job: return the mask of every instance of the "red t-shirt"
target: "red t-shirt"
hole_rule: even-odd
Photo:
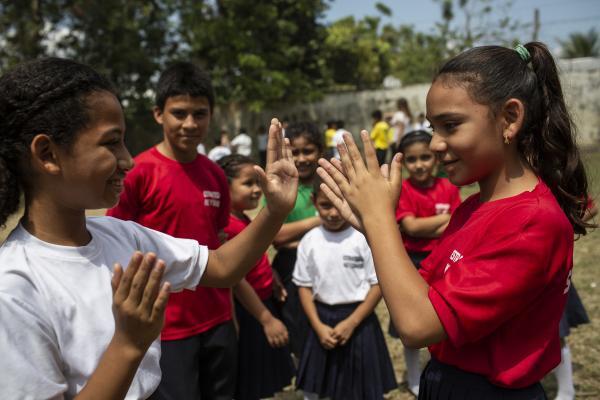
[[[402,184],[401,194],[396,211],[396,219],[399,224],[404,217],[411,216],[418,218],[429,217],[444,213],[452,213],[461,204],[459,189],[455,186],[446,178],[435,178],[433,185],[429,187],[425,188],[420,187],[413,184],[410,179],[405,179]],[[428,252],[432,251],[439,239],[431,238],[420,238],[414,237],[402,232],[402,237],[405,247],[408,252]]]
[[[271,297],[272,295],[273,273],[266,252],[253,268],[249,271],[245,277],[247,281],[254,289],[261,300],[265,300]],[[243,230],[250,223],[249,219],[242,220],[230,214],[229,221],[229,225],[224,229],[229,239],[233,238]]]
[[[181,238],[194,239],[211,249],[217,249],[220,243],[217,233],[227,225],[230,205],[228,184],[223,171],[205,156],[199,155],[193,162],[181,163],[167,158],[154,147],[135,157],[135,166],[127,175],[124,182],[124,190],[120,197],[118,205],[108,211],[107,215],[126,220],[133,220],[144,226]],[[189,337],[208,330],[217,325],[231,319],[231,308],[230,289],[222,289],[199,287],[193,291],[187,290],[171,294],[167,306],[165,323],[161,336],[161,340],[175,340]]]
[[[574,235],[572,227],[548,187],[540,181],[534,190],[509,198],[483,203],[479,202],[479,194],[471,196],[457,209],[440,241],[429,257],[422,262],[420,272],[429,285],[429,298],[448,336],[446,340],[429,347],[431,354],[440,361],[467,371],[483,375],[493,384],[511,388],[522,388],[537,382],[560,362],[560,346],[558,327],[567,296],[572,266]]]

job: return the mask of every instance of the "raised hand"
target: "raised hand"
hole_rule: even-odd
[[[294,163],[288,139],[283,139],[281,123],[275,118],[273,118],[270,125],[267,149],[267,158],[265,171],[258,166],[254,167],[259,177],[259,182],[266,199],[269,211],[275,214],[288,213],[292,210],[296,200],[298,184],[298,172]]]
[[[401,156],[397,155],[393,158],[390,168],[385,165],[380,168],[375,154],[375,150],[367,132],[363,130],[361,136],[365,154],[366,165],[362,158],[359,150],[350,134],[344,134],[344,144],[338,144],[341,161],[334,160],[330,162],[323,159],[319,160],[320,167],[317,171],[322,180],[324,192],[345,219],[358,229],[364,232],[364,221],[365,217],[380,215],[392,215],[397,203],[401,187]]]
[[[115,320],[115,329],[114,340],[124,347],[138,352],[145,353],[150,345],[159,335],[164,323],[164,314],[169,294],[169,283],[160,284],[165,268],[163,260],[157,260],[156,255],[152,253],[143,254],[136,251],[131,258],[127,269],[123,271],[122,265],[116,264],[111,282],[113,293],[113,312]]]

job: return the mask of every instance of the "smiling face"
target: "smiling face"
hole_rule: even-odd
[[[231,205],[232,210],[240,212],[255,209],[258,205],[262,192],[259,185],[257,174],[251,164],[242,164],[236,177],[231,179],[230,185]]]
[[[210,103],[206,97],[192,97],[188,95],[178,95],[170,97],[166,100],[164,108],[155,107],[153,111],[155,119],[163,128],[164,139],[159,148],[162,153],[168,157],[181,162],[186,162],[193,161],[197,155],[197,146],[200,144],[207,133],[211,117]]]
[[[436,164],[435,156],[429,148],[429,144],[424,142],[416,142],[405,147],[403,155],[403,162],[410,176],[412,183],[421,187],[429,187],[433,182],[433,171]]]
[[[505,156],[501,122],[499,118],[493,116],[489,107],[473,101],[464,87],[456,84],[449,84],[442,75],[433,83],[428,93],[426,102],[427,112],[427,118],[431,123],[433,130],[433,136],[429,147],[436,155],[444,167],[447,174],[452,183],[459,186],[495,179],[505,166]]]
[[[304,136],[300,135],[293,139],[290,144],[291,144],[292,154],[296,168],[297,168],[301,182],[305,183],[310,182],[315,175],[316,170],[318,166],[318,160],[321,154],[318,146],[311,142]]]
[[[125,123],[121,106],[116,97],[111,93],[102,91],[90,94],[86,100],[88,109],[93,110],[87,126],[78,133],[73,143],[67,148],[57,147],[57,156],[60,167],[59,179],[53,181],[53,190],[60,197],[59,202],[69,208],[82,210],[86,209],[109,208],[116,204],[123,189],[123,180],[127,171],[133,167],[133,161],[124,144]]]

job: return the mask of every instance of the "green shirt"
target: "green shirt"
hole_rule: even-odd
[[[307,218],[316,216],[317,214],[316,210],[313,204],[312,199],[313,185],[307,185],[299,184],[298,188],[298,192],[295,204],[293,209],[288,215],[283,223],[288,223],[303,220]],[[266,201],[263,196],[263,205],[266,205]]]

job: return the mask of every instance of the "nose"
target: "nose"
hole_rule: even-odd
[[[189,114],[185,119],[183,125],[184,128],[191,129],[196,128],[197,125],[194,117],[193,114]]]
[[[434,132],[429,146],[431,151],[435,153],[441,153],[446,151],[447,147],[446,143],[443,138],[441,138],[439,134],[437,134]]]
[[[134,167],[134,161],[126,147],[123,144],[122,149],[118,155],[117,165],[119,169],[126,172],[130,170]]]

